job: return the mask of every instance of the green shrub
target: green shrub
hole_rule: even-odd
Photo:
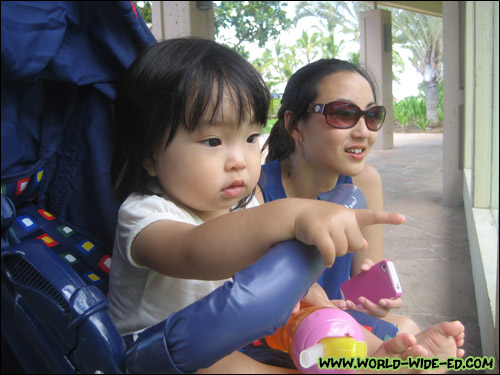
[[[277,118],[277,114],[281,104],[281,97],[273,97],[271,100],[269,112],[269,119],[275,119]]]
[[[418,126],[423,132],[430,122],[426,118],[426,105],[424,97],[421,95],[417,96],[409,96],[398,102],[395,102],[393,106],[393,112],[394,120],[398,122],[402,128],[408,124],[412,124]]]
[[[269,118],[265,127],[262,128],[262,134],[266,134],[270,133],[271,130],[275,123],[276,123],[277,119],[275,118]]]
[[[394,120],[399,123],[400,127],[404,127],[408,124],[416,125],[424,132],[430,122],[426,116],[426,106],[424,94],[422,92],[417,96],[409,96],[398,102],[394,102],[393,107],[393,112]],[[441,81],[439,85],[439,103],[437,111],[441,124],[443,121],[443,82]]]

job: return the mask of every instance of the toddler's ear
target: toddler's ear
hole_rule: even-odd
[[[153,157],[147,157],[143,163],[143,166],[144,168],[151,177],[155,177],[156,175],[155,168],[154,166],[155,162]]]

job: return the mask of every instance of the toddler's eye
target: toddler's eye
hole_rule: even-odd
[[[221,145],[221,141],[219,139],[215,138],[211,138],[211,139],[204,140],[203,142],[207,145],[211,147],[216,147]]]
[[[258,137],[261,134],[255,134],[251,135],[251,136],[247,138],[247,143],[254,143],[256,142]]]

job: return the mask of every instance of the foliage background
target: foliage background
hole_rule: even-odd
[[[295,4],[295,18],[289,18],[286,11],[289,6],[287,1],[214,1],[214,9],[216,41],[228,46],[247,58],[264,78],[273,94],[269,128],[274,123],[276,114],[279,108],[280,94],[285,84],[293,73],[302,66],[321,58],[331,58],[339,56],[347,42],[353,41],[359,43],[359,12],[374,9],[372,4],[354,1],[300,1]],[[392,35],[393,45],[408,50],[411,57],[410,62],[422,76],[423,80],[418,89],[419,94],[395,101],[393,109],[395,122],[403,128],[413,124],[423,131],[430,126],[439,126],[442,119],[442,23],[440,18],[392,8],[384,8],[392,12]],[[280,36],[294,27],[301,18],[315,16],[319,22],[308,30],[304,30],[296,42],[290,45],[281,42]],[[393,80],[398,83],[405,69],[404,61],[398,52],[393,47]],[[147,23],[151,24],[151,1],[137,2],[138,7]],[[264,49],[260,56],[250,59],[249,51],[252,44]],[[359,51],[350,53],[347,59],[359,66]]]

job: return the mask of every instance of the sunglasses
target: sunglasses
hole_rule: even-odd
[[[364,111],[362,110],[356,105],[352,103],[341,101],[335,101],[325,104],[321,104],[313,103],[309,104],[308,111],[316,114],[320,114],[324,115],[328,125],[335,128],[346,129],[354,127],[361,117],[361,116],[365,116],[365,122],[368,129],[372,131],[378,131],[382,126],[385,119],[386,111],[385,107],[381,106],[373,106]]]

